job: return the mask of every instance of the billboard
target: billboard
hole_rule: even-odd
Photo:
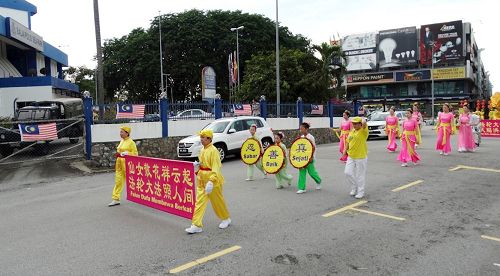
[[[416,70],[400,72],[395,72],[395,78],[396,82],[415,81],[430,80],[431,78],[431,70],[427,69],[423,69],[425,70]]]
[[[202,69],[202,98],[205,99],[213,99],[215,98],[216,90],[216,74],[213,68],[209,66],[207,66]]]
[[[363,34],[350,35],[345,37],[342,43],[342,48],[346,56],[347,64],[347,71],[366,70],[371,70],[376,69],[377,57],[376,51],[377,43],[377,33],[365,33]]]
[[[417,31],[416,26],[396,29],[386,30],[379,32],[378,59],[379,67],[382,68],[412,65],[417,63],[418,50],[417,37]]]
[[[432,73],[432,78],[436,80],[455,79],[461,79],[465,78],[465,67],[454,67],[450,68],[444,68],[434,69]]]
[[[394,76],[393,72],[384,72],[382,73],[364,74],[360,74],[348,75],[347,78],[347,84],[350,85],[360,84],[381,83],[390,83],[394,81]]]
[[[449,22],[427,25],[422,25],[420,31],[420,63],[424,65],[430,65],[433,56],[435,64],[462,60],[464,58],[463,41],[463,25],[461,20]]]

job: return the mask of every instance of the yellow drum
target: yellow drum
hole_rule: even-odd
[[[242,144],[241,151],[241,158],[244,163],[248,165],[252,165],[257,163],[259,160],[261,156],[261,149],[262,149],[261,145],[259,141],[253,138],[249,138]]]
[[[269,174],[275,174],[279,172],[283,167],[284,166],[286,161],[285,157],[285,153],[283,149],[279,146],[275,145],[271,145],[273,146],[268,147],[265,151],[262,158],[262,165],[264,170]]]
[[[310,162],[312,162],[315,149],[311,141],[304,137],[300,137],[295,140],[292,144],[290,148],[290,152],[289,156],[290,162],[292,166],[298,169],[304,168],[308,166]]]

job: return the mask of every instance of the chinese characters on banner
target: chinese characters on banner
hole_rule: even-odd
[[[481,136],[486,137],[495,137],[500,138],[500,120],[481,120],[481,126],[482,124],[481,132]]]
[[[137,156],[126,156],[126,173],[127,199],[133,202],[189,219],[193,216],[195,204],[195,194],[196,190],[195,183],[195,176],[193,163],[189,162],[161,159]]]

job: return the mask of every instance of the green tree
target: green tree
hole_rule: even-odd
[[[294,49],[280,48],[280,97],[282,102],[295,102],[299,96],[306,102],[322,102],[329,98],[326,83],[321,80],[321,62],[310,53]],[[249,101],[263,95],[270,101],[276,98],[275,59],[275,52],[260,53],[262,54],[253,55],[251,59],[246,62],[246,76],[240,91],[236,96],[239,101]]]
[[[212,66],[217,74],[217,92],[221,94],[223,98],[228,99],[228,54],[236,50],[236,34],[230,31],[230,27],[246,26],[239,34],[240,54],[240,72],[242,82],[246,77],[246,65],[244,61],[250,59],[252,54],[274,50],[274,24],[271,20],[260,15],[250,14],[239,11],[226,11],[216,10],[204,12],[197,10],[191,10],[180,13],[161,15],[163,59],[164,72],[170,75],[169,85],[173,92],[175,101],[196,100],[201,100],[201,69],[205,66]],[[156,100],[159,94],[160,78],[158,17],[151,22],[149,29],[136,29],[127,35],[120,38],[116,38],[106,41],[104,47],[104,63],[105,83],[108,99],[112,98],[115,92],[121,90],[129,91],[129,99],[134,100]],[[303,52],[311,52],[308,40],[300,35],[294,35],[285,27],[280,27],[280,45],[290,49],[297,49]]]
[[[318,79],[326,89],[330,90],[329,95],[341,99],[342,90],[340,87],[342,83],[345,72],[345,66],[341,63],[344,56],[343,52],[340,46],[333,46],[325,42],[321,43],[323,44],[317,45],[313,45],[313,50],[317,52],[320,56],[321,68],[318,74],[319,78]]]
[[[86,68],[84,65],[79,67],[70,67],[64,70],[63,74],[65,79],[70,81],[74,83],[79,86],[80,91],[89,91],[93,98],[96,99],[96,89],[95,74],[95,70]]]

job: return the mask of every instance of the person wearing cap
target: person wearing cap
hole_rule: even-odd
[[[315,168],[315,157],[316,153],[315,152],[312,161],[304,168],[299,169],[298,188],[297,194],[301,194],[306,192],[306,180],[307,172],[311,176],[316,183],[316,190],[321,190],[321,184],[322,180]],[[314,136],[309,133],[310,124],[306,122],[302,122],[300,126],[301,137],[304,137],[311,141],[314,148],[316,148],[315,140]]]
[[[110,207],[120,205],[120,199],[124,184],[125,180],[125,174],[126,170],[125,159],[124,157],[127,155],[137,156],[138,154],[137,148],[135,142],[130,138],[131,128],[127,126],[121,126],[120,129],[120,134],[121,140],[117,148],[116,156],[115,171],[115,185],[112,194],[112,201],[107,205]]]
[[[192,220],[192,225],[184,231],[190,234],[193,234],[202,232],[203,224],[202,222],[208,201],[210,201],[213,209],[217,217],[223,221],[219,224],[219,228],[224,229],[230,225],[231,221],[222,192],[223,190],[224,178],[221,171],[221,162],[218,150],[212,145],[213,131],[209,129],[204,129],[199,134],[201,142],[203,146],[199,155],[199,167],[196,173],[197,177],[196,194],[196,199],[195,208]]]
[[[267,174],[264,170],[262,166],[261,159],[259,159],[256,163],[251,165],[247,165],[247,176],[246,181],[253,181],[254,179],[254,175],[255,167],[264,174],[264,178],[267,178]],[[259,138],[256,134],[257,126],[256,124],[252,124],[249,129],[250,134],[252,138],[260,142]],[[261,144],[261,154],[263,153],[263,149]]]
[[[366,121],[360,117],[354,117],[352,120],[354,130],[350,132],[344,153],[348,155],[348,157],[344,172],[346,176],[347,183],[350,185],[351,189],[350,195],[358,199],[363,198],[364,196],[364,192],[367,163],[367,140],[369,133]]]

